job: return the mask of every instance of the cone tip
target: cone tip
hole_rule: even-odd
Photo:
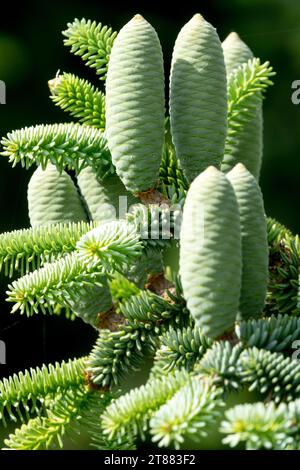
[[[204,17],[199,13],[197,13],[193,15],[192,20],[197,21],[203,21],[204,19]]]
[[[228,34],[228,35],[223,42],[223,44],[232,44],[234,42],[241,41],[241,39],[239,35],[235,32],[234,31]]]
[[[136,14],[135,16],[134,14],[133,20],[138,21],[144,21],[144,17],[140,14]]]

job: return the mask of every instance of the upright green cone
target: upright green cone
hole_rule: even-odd
[[[213,338],[220,335],[233,327],[238,312],[241,282],[242,265],[241,242],[241,232],[239,210],[234,190],[225,175],[216,168],[211,166],[197,177],[193,182],[188,192],[183,212],[180,247],[180,273],[184,295],[186,299],[188,308],[198,325],[203,328],[204,333]]]
[[[223,157],[227,125],[227,106],[226,73],[221,43],[215,29],[200,14],[196,14],[181,30],[175,43],[172,60],[170,82],[170,112],[172,135],[177,154],[187,178],[191,181],[201,172],[211,165],[219,166]]]
[[[68,305],[72,310],[76,316],[80,317],[83,321],[97,328],[99,325],[99,314],[106,312],[112,307],[112,299],[106,277],[107,276],[103,275],[102,284],[104,285],[88,285],[77,289],[75,299],[69,301]]]
[[[151,25],[141,15],[137,15],[122,28],[115,41],[111,52],[108,69],[106,85],[106,128],[108,144],[118,174],[127,189],[133,192],[145,191],[154,187],[157,181],[164,139],[164,80],[163,59],[161,47],[157,34]]]
[[[39,225],[52,224],[62,222],[76,222],[87,219],[77,190],[70,176],[63,170],[61,174],[54,165],[48,164],[44,171],[40,166],[35,170],[29,182],[27,195],[28,199],[28,206],[30,222],[33,227]]]
[[[242,256],[243,264],[241,293],[239,311],[242,318],[247,319],[251,317],[259,317],[264,307],[267,292],[268,278],[268,252],[267,227],[262,195],[258,183],[252,174],[242,164],[238,164],[226,175],[232,185],[235,192],[239,207],[241,224],[242,244]]]
[[[104,222],[114,220],[125,215],[125,213],[129,210],[130,206],[138,202],[131,193],[127,191],[119,177],[116,174],[108,175],[103,179],[99,179],[94,169],[90,167],[87,167],[80,172],[78,176],[78,183],[80,190],[89,212],[91,219],[100,222]]]
[[[262,101],[258,100],[252,108],[248,110],[247,115],[243,116],[238,116],[239,122],[239,127],[232,123],[228,122],[228,128],[224,156],[221,167],[222,171],[228,172],[238,163],[243,163],[246,167],[255,177],[258,181],[261,168],[263,152],[263,118]],[[228,82],[231,75],[233,77],[238,68],[253,58],[253,53],[245,43],[240,38],[237,33],[231,33],[224,41],[222,45],[224,53]]]
[[[230,75],[237,68],[244,63],[248,62],[248,60],[253,58],[253,54],[250,48],[240,39],[239,35],[235,32],[231,32],[222,43],[223,53],[224,51],[224,57],[227,75]]]

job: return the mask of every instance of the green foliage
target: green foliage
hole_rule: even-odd
[[[68,29],[63,32],[63,34],[66,38],[64,40],[64,44],[71,47],[71,52],[80,57],[85,61],[87,66],[95,69],[97,75],[99,75],[102,80],[106,78],[107,66],[112,46],[117,35],[117,33],[110,28],[94,21],[82,19],[82,20],[75,19],[73,23],[68,23]]]
[[[155,350],[155,332],[154,334],[151,327],[138,324],[130,324],[121,325],[118,331],[110,331],[104,328],[101,332],[91,352],[88,361],[88,370],[91,375],[93,383],[103,387],[118,385],[122,379],[126,378],[130,371],[139,371],[144,360],[148,356]]]
[[[33,126],[13,131],[0,141],[4,149],[2,155],[7,156],[13,167],[20,162],[23,167],[30,168],[34,163],[45,169],[49,162],[56,166],[60,172],[65,168],[74,169],[77,173],[86,166],[90,165],[102,171],[102,174],[110,170],[111,160],[109,152],[107,148],[106,142],[101,131],[92,127],[71,123],[65,124],[54,124]]]
[[[91,375],[93,382],[101,386],[115,385],[119,383],[131,370],[135,371],[140,370],[141,366],[145,357],[153,355],[158,344],[158,337],[171,325],[184,326],[189,320],[188,315],[180,305],[173,304],[150,292],[145,291],[141,291],[136,295],[132,295],[126,300],[119,305],[119,310],[123,317],[115,327],[116,331],[102,330],[87,362],[88,370]]]
[[[12,421],[17,421],[17,417],[23,421],[24,415],[28,418],[32,413],[38,413],[40,409],[44,407],[45,402],[51,397],[64,395],[67,390],[72,388],[76,388],[84,382],[84,373],[85,359],[77,359],[66,362],[47,365],[49,366],[44,365],[40,368],[32,369],[15,374],[7,379],[5,377],[0,383],[0,416],[5,424],[7,415]]]
[[[299,421],[300,413],[300,401],[296,400],[288,404],[282,403],[277,407],[274,402],[239,405],[231,409],[226,412],[226,420],[222,421],[221,432],[227,434],[223,441],[233,447],[241,443],[245,443],[246,449],[253,450],[263,449],[282,450],[292,450],[299,449],[300,433]]]
[[[300,397],[300,366],[299,361],[286,357],[281,353],[274,353],[260,349],[252,348],[243,352],[240,358],[240,374],[244,383],[248,386],[249,390],[258,390],[260,393],[270,397],[277,403],[283,400],[291,401]]]
[[[194,377],[183,387],[179,389],[175,395],[155,412],[150,421],[151,432],[153,436],[153,441],[158,443],[159,447],[167,447],[172,443],[177,450],[184,443],[184,439],[189,437],[198,443],[202,441],[200,439],[207,436],[207,428],[211,421],[220,416],[220,410],[224,405],[219,397],[220,391],[207,382],[201,381],[198,377]]]
[[[227,153],[224,158],[223,163],[223,168],[228,172],[230,165],[240,161],[247,162],[247,168],[251,170],[258,179],[262,162],[263,152],[263,103],[261,99],[255,107],[247,111],[249,117],[241,122],[238,128],[234,129],[229,122],[228,133],[226,144]],[[222,44],[227,74],[227,81],[231,81],[231,75],[234,75],[239,67],[253,59],[253,53],[249,48],[240,38],[235,32],[231,32]]]
[[[102,288],[105,278],[102,267],[86,267],[84,268],[77,255],[73,252],[63,257],[52,263],[47,263],[43,267],[24,276],[13,282],[8,287],[7,296],[7,301],[15,303],[11,311],[13,313],[20,309],[20,314],[32,315],[40,310],[45,314],[48,312],[53,314],[53,308],[57,302],[68,305],[70,301],[78,301],[78,289],[90,285],[98,285]]]
[[[176,391],[183,387],[188,379],[188,375],[186,371],[177,371],[171,375],[153,379],[146,384],[137,389],[132,390],[126,394],[115,400],[109,405],[103,414],[102,418],[102,422],[104,434],[111,438],[121,439],[124,435],[135,436],[138,434],[142,437],[145,437],[145,433],[148,427],[150,416],[162,405],[176,393]]]
[[[67,112],[84,124],[89,125],[104,130],[105,128],[105,95],[99,90],[95,88],[92,84],[85,80],[79,78],[73,74],[63,73],[62,75],[58,75],[52,80],[49,83],[52,101],[63,110]]]
[[[300,318],[288,316],[287,314],[283,315],[280,314],[277,316],[272,315],[271,317],[262,319],[252,319],[248,321],[244,321],[236,325],[236,332],[239,339],[245,347],[255,347],[259,349],[264,349],[276,352],[291,350],[294,341],[300,339]]]
[[[155,322],[163,318],[168,319],[172,315],[174,311],[181,311],[180,304],[179,306],[175,304],[173,305],[168,302],[160,296],[148,291],[141,291],[136,295],[131,297],[124,303],[120,305],[120,310],[126,319],[134,321],[135,320],[140,323],[149,321],[151,322]]]
[[[89,396],[90,403],[88,407],[84,412],[83,418],[80,424],[80,431],[83,429],[87,436],[89,441],[89,445],[92,449],[101,450],[136,450],[135,440],[128,436],[123,436],[123,438],[118,441],[108,439],[103,433],[101,422],[101,416],[104,410],[109,405],[114,395],[110,392],[106,392],[105,394],[100,394],[94,393],[90,398]]]
[[[39,125],[14,131],[2,139],[3,153],[14,166],[19,162],[28,169],[34,163],[38,165],[29,189],[29,210],[31,223],[45,225],[0,235],[0,265],[11,278],[17,271],[22,275],[8,286],[7,301],[14,303],[13,310],[29,316],[41,312],[77,316],[100,332],[98,338],[88,357],[21,372],[0,382],[0,418],[25,423],[5,440],[8,449],[53,449],[67,446],[69,437],[83,436],[88,445],[97,449],[135,449],[137,438],[150,439],[159,446],[181,448],[191,439],[197,447],[219,421],[230,392],[248,391],[262,394],[266,402],[240,405],[226,411],[220,430],[227,435],[223,443],[232,447],[243,445],[248,449],[300,449],[300,366],[292,352],[300,335],[299,310],[299,239],[275,220],[265,218],[260,190],[254,178],[239,164],[228,176],[212,166],[198,176],[208,165],[216,165],[226,172],[241,161],[257,179],[261,161],[262,99],[273,72],[268,63],[262,64],[234,33],[223,44],[225,63],[220,41],[214,28],[197,14],[185,25],[177,39],[172,60],[170,92],[170,117],[164,118],[164,79],[161,47],[156,32],[139,14],[120,31],[117,39],[111,28],[86,20],[75,20],[64,33],[65,43],[105,80],[107,72],[106,90],[101,91],[76,75],[65,73],[49,82],[52,100],[81,123]],[[147,357],[155,360],[145,384],[124,394],[122,380],[130,384],[134,373],[143,369]],[[128,205],[141,201],[135,207],[114,213],[122,196],[126,196]],[[269,284],[266,304],[267,256],[266,234],[269,247]],[[228,131],[223,159],[228,101]],[[68,220],[82,220],[87,217],[95,222],[64,222]],[[229,90],[226,96],[225,64]],[[55,181],[46,178],[49,169]],[[108,124],[105,129],[104,101]],[[36,175],[39,182],[32,192]]]
[[[267,404],[259,403],[253,404],[239,405],[231,409],[226,412],[226,421],[222,421],[221,432],[228,435],[224,438],[223,442],[231,447],[235,447],[240,443],[246,443],[247,450],[272,449],[284,449],[286,442],[286,438],[289,433],[289,429],[291,422],[287,417],[288,414],[285,405],[280,405],[277,409],[273,401]]]
[[[270,251],[269,290],[267,301],[267,311],[277,314],[283,313],[299,314],[300,310],[297,304],[299,280],[299,270],[300,250],[299,237],[294,235],[283,226],[273,219],[268,219],[268,234]]]
[[[44,314],[48,310],[53,314],[53,306],[57,301],[76,310],[76,305],[80,300],[80,296],[86,287],[97,287],[106,290],[106,275],[104,274],[105,266],[109,271],[112,267],[122,269],[125,264],[139,255],[141,246],[138,235],[135,231],[130,231],[130,225],[121,221],[102,225],[83,235],[76,245],[77,250],[63,257],[52,263],[48,263],[41,268],[28,274],[13,282],[9,287],[7,301],[15,303],[12,313],[19,309],[21,313],[25,313],[29,316],[35,313],[40,309]],[[107,307],[107,296],[105,295],[105,303]]]
[[[176,228],[178,237],[178,228],[176,224],[179,224],[180,210],[180,204],[169,207],[167,204],[150,204],[146,206],[143,204],[135,204],[131,208],[126,217],[127,220],[135,225],[137,230],[140,234],[141,239],[145,247],[150,248],[164,248],[170,245],[170,241],[176,236]]]
[[[32,270],[38,269],[43,263],[53,261],[58,257],[70,252],[74,250],[77,242],[83,234],[95,227],[95,223],[80,222],[76,223],[60,223],[52,225],[40,226],[28,229],[17,230],[10,232],[5,232],[0,235],[0,264],[6,276],[12,277],[13,273],[17,271],[22,275]]]
[[[269,85],[273,85],[270,79],[274,74],[273,69],[269,65],[269,61],[261,64],[259,58],[253,58],[242,64],[229,75],[227,88],[228,98],[228,127],[225,147],[225,151],[221,166],[222,170],[226,172],[230,170],[238,163],[242,163],[258,180],[261,166],[262,150],[262,120],[261,105],[264,93]]]
[[[46,410],[46,416],[39,417],[29,420],[28,423],[23,425],[12,434],[5,441],[6,448],[17,450],[37,450],[61,448],[64,442],[63,440],[66,435],[78,436],[78,429],[81,422],[84,418],[85,412],[90,410],[90,408],[93,404],[93,411],[99,416],[107,404],[107,399],[101,400],[101,396],[97,396],[97,402],[95,402],[93,394],[82,387],[73,390],[69,390],[60,397],[55,403],[52,409]]]
[[[241,385],[240,372],[237,367],[242,349],[241,345],[239,344],[232,346],[229,341],[221,341],[214,344],[212,348],[209,349],[200,362],[196,370],[200,373],[207,375],[213,379],[214,383],[228,391],[240,389]]]
[[[95,267],[100,263],[108,272],[112,269],[121,270],[127,264],[140,256],[142,247],[139,235],[132,224],[127,223],[124,221],[117,221],[100,225],[89,232],[83,235],[81,239],[77,242],[78,257],[82,262],[84,266]]]
[[[113,299],[117,301],[121,301],[125,300],[131,296],[131,295],[135,295],[139,293],[139,289],[133,282],[129,281],[126,277],[119,273],[115,273],[109,283],[110,289]]]
[[[259,58],[255,58],[240,66],[236,71],[236,72],[229,77],[228,90],[228,119],[229,123],[233,122],[235,118],[239,117],[247,108],[251,108],[255,103],[261,99],[261,94],[256,92],[263,92],[273,83],[269,78],[275,75],[268,62],[261,64]]]
[[[176,191],[180,191],[182,189],[188,189],[188,183],[178,160],[176,156],[174,147],[171,142],[165,140],[164,146],[163,148],[162,159],[159,174],[161,182],[167,187],[172,186],[176,187]]]
[[[207,349],[212,346],[212,340],[204,335],[200,328],[195,327],[179,328],[175,329],[172,327],[160,337],[160,347],[156,352],[154,364],[152,371],[157,374],[166,373],[166,374],[175,369],[182,368],[182,367],[189,371],[193,369],[195,363],[199,361],[205,353]]]

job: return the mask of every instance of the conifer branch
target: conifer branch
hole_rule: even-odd
[[[277,409],[273,401],[266,404],[260,403],[240,405],[230,409],[226,413],[226,420],[223,420],[220,431],[227,435],[223,440],[223,444],[227,444],[231,447],[234,447],[241,443],[246,443],[246,450],[272,449],[275,450],[284,449],[286,445],[291,443],[291,438],[288,437],[291,421],[288,417],[287,407],[282,403]]]
[[[299,282],[300,248],[299,236],[293,236],[291,232],[273,219],[268,219],[268,226],[270,254],[269,271],[269,290],[267,300],[267,311],[284,314],[287,313],[298,314],[300,311],[297,305]]]
[[[109,282],[110,289],[112,297],[115,301],[120,302],[124,301],[132,295],[137,295],[140,291],[136,284],[127,279],[126,277],[121,274],[116,272],[112,276],[111,280]]]
[[[15,303],[11,312],[13,313],[20,309],[20,314],[32,315],[40,310],[45,314],[48,312],[53,314],[53,304],[54,306],[59,298],[61,302],[67,305],[78,300],[78,289],[88,286],[97,285],[102,288],[105,278],[102,267],[90,269],[83,269],[82,263],[74,252],[52,263],[47,264],[41,268],[20,278],[8,286],[7,296],[7,301]]]
[[[270,67],[268,62],[261,64],[259,59],[254,58],[242,63],[228,76],[227,92],[228,96],[228,124],[224,155],[221,167],[223,171],[227,172],[233,168],[237,163],[243,163],[252,174],[258,181],[261,167],[263,142],[262,141],[262,130],[263,126],[262,119],[262,106],[263,96],[268,86],[273,85],[270,79],[274,74],[272,67]]]
[[[105,127],[105,95],[86,80],[80,78],[72,74],[64,73],[62,75],[58,75],[52,80],[48,82],[51,93],[50,97],[55,104],[68,113],[77,119],[83,124],[95,127],[104,131]]]
[[[247,386],[250,391],[255,390],[262,394],[270,397],[276,403],[283,401],[291,401],[300,397],[300,366],[299,361],[286,357],[281,353],[271,353],[270,351],[260,350],[256,348],[250,348],[243,352],[239,361],[239,373],[243,382]]]
[[[45,169],[49,162],[56,166],[60,172],[65,168],[74,170],[78,173],[84,168],[89,165],[93,166],[99,174],[103,175],[111,171],[111,157],[107,147],[106,141],[101,131],[92,127],[71,123],[57,124],[41,125],[19,129],[12,132],[2,139],[1,143],[4,149],[1,155],[9,157],[9,161],[13,167],[18,163],[27,169],[31,167],[34,163]]]
[[[165,142],[163,149],[162,158],[159,174],[161,183],[167,187],[173,186],[178,193],[182,189],[187,190],[189,185],[187,180],[181,168],[178,160],[176,156],[174,147],[169,143]]]
[[[80,296],[85,288],[92,287],[103,289],[103,310],[107,310],[107,279],[105,273],[105,266],[108,270],[117,269],[122,269],[124,265],[139,255],[141,247],[137,233],[124,221],[105,224],[94,229],[82,236],[76,246],[77,250],[52,263],[48,263],[43,267],[16,280],[9,286],[7,302],[15,302],[12,313],[19,309],[22,314],[31,315],[38,312],[39,307],[44,314],[48,310],[53,313],[53,306],[57,298],[65,305],[73,309],[80,300]],[[103,311],[99,303],[99,312]]]
[[[243,344],[244,347],[256,347],[256,348],[269,350],[273,352],[285,351],[290,349],[294,341],[300,338],[300,318],[287,315],[279,315],[277,316],[272,315],[270,318],[257,319],[252,319],[248,321],[244,321],[236,326],[236,333],[239,339]]]
[[[45,364],[40,368],[32,369],[15,374],[8,378],[4,378],[0,383],[0,417],[6,425],[6,416],[16,422],[18,417],[22,422],[24,419],[24,413],[27,418],[34,413],[38,413],[41,407],[44,407],[45,399],[51,397],[58,396],[74,386],[75,388],[84,383],[84,374],[85,358],[80,358],[66,362],[51,364],[47,366]]]
[[[178,450],[183,444],[185,439],[190,437],[195,442],[199,444],[202,438],[207,437],[209,424],[220,416],[220,412],[224,404],[220,397],[221,390],[216,388],[207,382],[202,380],[198,377],[192,377],[185,386],[179,389],[174,396],[157,410],[152,417],[150,423],[152,438],[153,441],[158,443],[159,447],[167,447],[172,445]]]
[[[160,337],[160,346],[156,353],[152,370],[152,374],[168,373],[173,370],[179,368],[184,368],[188,371],[192,370],[196,362],[200,360],[205,353],[212,345],[212,341],[201,332],[201,329],[195,327],[179,328],[175,329],[172,327]]]
[[[81,237],[77,245],[78,257],[84,265],[92,267],[100,264],[109,271],[113,269],[120,270],[126,265],[141,255],[142,245],[140,241],[140,236],[133,225],[121,220],[100,225]]]
[[[17,230],[0,234],[0,269],[4,267],[4,275],[11,277],[16,270],[22,275],[39,268],[43,263],[53,261],[58,257],[64,254],[72,251],[76,248],[76,244],[83,234],[89,231],[96,226],[96,223],[78,222],[80,223],[61,223],[52,225],[40,226],[28,229]]]
[[[240,355],[242,351],[242,348],[240,344],[233,345],[228,341],[221,341],[215,343],[212,348],[208,349],[208,350],[198,365],[195,369],[198,373],[211,377],[218,386],[223,388],[227,391],[238,390],[241,386],[241,381],[240,372],[237,366],[239,362]]]
[[[90,20],[85,20],[84,18],[80,20],[75,19],[73,23],[68,23],[68,29],[62,33],[66,38],[64,40],[64,44],[71,47],[71,52],[76,55],[80,56],[86,63],[87,66],[95,69],[101,80],[105,80],[106,77],[107,67],[112,46],[117,34],[112,29]]]
[[[89,397],[89,405],[82,415],[80,426],[80,436],[83,431],[88,435],[89,445],[92,449],[101,450],[135,450],[136,446],[134,440],[128,436],[124,436],[119,442],[116,440],[109,440],[107,436],[104,435],[101,422],[101,417],[105,409],[110,403],[113,397],[112,392],[106,392],[102,394],[96,393]]]
[[[91,375],[92,382],[100,386],[111,386],[119,384],[120,380],[124,378],[130,370],[135,371],[139,370],[145,358],[150,355],[153,355],[158,345],[158,337],[171,325],[185,326],[189,321],[189,316],[177,305],[171,304],[150,292],[142,291],[139,294],[130,296],[127,300],[119,305],[119,309],[123,316],[127,321],[120,323],[118,331],[111,332],[107,330],[101,331],[98,339],[89,357],[87,364],[87,369]]]
[[[52,409],[48,409],[45,416],[39,417],[29,420],[29,422],[18,429],[5,440],[5,444],[9,449],[20,450],[37,450],[62,448],[64,443],[64,439],[67,434],[73,437],[79,436],[81,430],[80,426],[86,414],[93,405],[93,412],[99,416],[107,404],[107,399],[104,394],[97,396],[97,403],[94,399],[94,393],[89,391],[83,387],[78,387],[77,389],[69,390],[56,401]]]
[[[256,106],[258,102],[262,100],[262,94],[273,82],[269,79],[276,74],[269,65],[269,61],[261,64],[260,59],[256,58],[250,60],[238,68],[234,73],[229,76],[228,87],[228,126],[230,131],[234,132],[234,129],[240,125],[243,118],[247,120],[247,112],[252,108]]]
[[[174,237],[174,231],[177,230],[177,235],[178,237],[181,212],[181,206],[177,205],[173,208],[168,205],[170,204],[152,204],[148,205],[142,204],[135,204],[130,210],[130,212],[125,216],[127,221],[135,225],[143,243],[146,248],[164,248],[170,244],[170,242]]]
[[[188,375],[186,371],[182,370],[168,376],[163,376],[160,378],[154,378],[145,385],[138,388],[134,389],[115,400],[109,405],[103,414],[102,419],[102,424],[104,433],[110,439],[116,439],[120,440],[124,436],[135,436],[140,435],[143,439],[148,426],[149,420],[154,411],[155,411],[176,393],[185,384],[188,379]]]

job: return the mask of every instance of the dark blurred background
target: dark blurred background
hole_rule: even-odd
[[[264,109],[265,123],[264,145],[265,149],[261,180],[267,214],[277,218],[296,232],[300,232],[299,208],[300,144],[300,107],[291,103],[291,83],[300,78],[300,0],[205,0],[176,2],[152,1],[128,1],[118,4],[114,0],[80,1],[53,0],[45,2],[24,2],[21,6],[9,1],[0,20],[0,80],[5,81],[7,89],[7,105],[0,105],[0,136],[4,136],[8,131],[24,126],[70,120],[67,116],[55,107],[49,99],[47,81],[55,76],[57,70],[72,72],[89,79],[97,85],[98,81],[92,70],[83,65],[80,58],[71,55],[68,48],[64,47],[61,32],[74,17],[94,19],[110,25],[118,31],[137,11],[144,15],[158,31],[164,51],[166,71],[169,70],[172,48],[179,30],[195,12],[200,12],[216,27],[222,40],[233,30],[237,31],[262,61],[269,60],[277,73],[274,86],[269,89]],[[9,316],[9,306],[4,302],[7,280],[1,277],[0,338],[7,343],[7,366],[0,365],[0,376],[33,365],[87,353],[97,335],[78,320],[72,323],[63,319],[38,316],[27,320],[19,315]],[[20,167],[12,168],[5,157],[0,157],[0,232],[29,226],[27,213],[26,190],[28,181],[33,170],[27,172]]]

